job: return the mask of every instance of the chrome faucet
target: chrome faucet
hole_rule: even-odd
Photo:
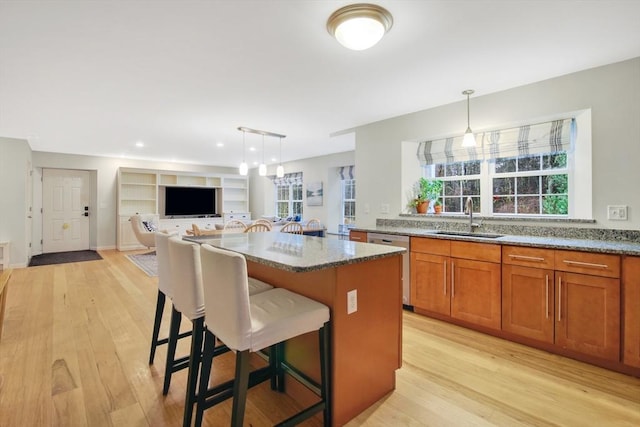
[[[480,224],[474,223],[473,220],[473,201],[471,197],[466,198],[465,209],[465,214],[469,214],[469,231],[471,234],[474,230],[474,228],[480,227]]]

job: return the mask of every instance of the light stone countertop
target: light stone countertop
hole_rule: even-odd
[[[344,240],[315,237],[277,232],[256,232],[252,233],[241,233],[225,234],[218,236],[194,236],[184,237],[184,240],[205,244],[239,253],[245,256],[247,260],[270,266],[278,269],[295,272],[304,272],[336,267],[342,265],[358,263],[400,254],[407,250],[401,248],[355,242]]]
[[[505,235],[495,238],[485,238],[478,236],[466,236],[439,234],[442,230],[419,228],[382,226],[378,225],[369,227],[356,227],[351,230],[358,231],[376,233],[408,236],[470,241],[503,245],[509,245],[559,249],[576,250],[588,252],[618,254],[640,256],[640,242],[585,239],[577,239],[515,235]],[[483,232],[475,232],[481,235]]]

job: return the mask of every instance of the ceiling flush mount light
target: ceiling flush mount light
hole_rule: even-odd
[[[245,176],[248,174],[248,165],[245,160],[245,131],[242,131],[243,135],[243,154],[242,161],[239,167],[239,171],[240,175]]]
[[[468,126],[463,138],[462,147],[476,147],[476,141],[473,133],[470,127],[469,103],[469,96],[473,94],[475,90],[466,90],[461,93],[467,96],[467,118]]]
[[[245,146],[245,133],[247,132],[262,135],[262,163],[259,165],[258,172],[260,176],[266,176],[267,170],[266,165],[264,161],[265,156],[264,141],[264,136],[270,136],[280,138],[280,141],[287,136],[271,132],[253,129],[245,127],[238,127],[239,131],[243,132],[243,161],[240,167],[240,175],[247,175],[248,168],[244,160]],[[254,165],[258,163],[255,161]]]
[[[361,4],[355,4],[346,6],[335,11],[329,18],[327,22],[327,29],[329,33],[337,39],[339,43],[348,48],[354,50],[364,50],[373,46],[381,40],[385,33],[389,31],[393,24],[393,19],[391,14],[385,9],[376,5],[363,3]]]

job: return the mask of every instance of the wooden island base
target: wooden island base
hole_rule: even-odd
[[[401,284],[402,260],[401,255],[307,272],[290,272],[254,262],[248,261],[248,270],[250,275],[278,287],[282,287],[324,303],[330,307],[332,324],[332,412],[333,416],[332,425],[337,426],[343,425],[390,392],[395,389],[395,371],[400,368],[402,361],[402,289]],[[317,352],[317,335],[309,334],[287,343],[286,358],[292,365],[301,370],[315,380],[319,379]],[[287,382],[289,394],[302,401],[315,398],[313,394],[292,380]],[[357,311],[347,315],[347,291],[357,290]]]

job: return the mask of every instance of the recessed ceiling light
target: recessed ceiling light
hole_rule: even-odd
[[[273,157],[271,159],[272,162],[276,162],[277,160],[277,158]]]
[[[135,144],[135,146],[141,148],[145,146],[143,145],[145,145],[143,141],[137,141]]]
[[[219,142],[215,144],[217,145],[215,146],[220,147],[224,147],[224,143],[220,142]]]
[[[257,160],[256,162],[255,160],[253,163],[254,166],[257,166],[258,164]]]
[[[256,151],[256,148],[255,147],[251,147],[250,146],[249,151]]]

